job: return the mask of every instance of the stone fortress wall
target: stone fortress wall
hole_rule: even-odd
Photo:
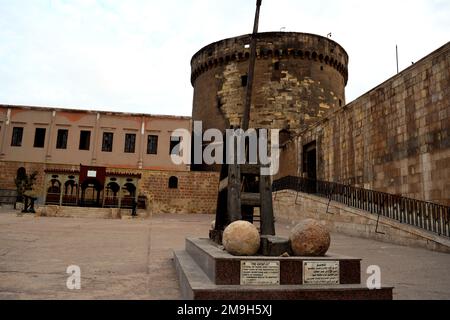
[[[444,204],[450,205],[450,42],[410,67],[349,104],[345,105],[345,87],[348,77],[348,56],[342,47],[329,39],[309,34],[276,32],[260,34],[250,126],[256,128],[274,128],[287,130],[292,137],[283,145],[280,176],[306,176],[303,150],[305,146],[315,143],[317,155],[317,179],[333,181]],[[211,128],[224,129],[230,125],[239,126],[242,115],[245,91],[243,84],[247,70],[249,50],[246,46],[250,41],[247,35],[216,42],[200,50],[192,59],[192,83],[194,87],[193,120],[202,120],[204,129]],[[138,190],[152,200],[155,212],[214,213],[216,205],[218,173],[188,171],[190,168],[140,169],[135,166],[139,163],[133,160],[132,165],[116,166],[106,165],[108,169],[142,175]],[[35,153],[25,148],[21,159],[8,159],[8,152],[0,163],[0,189],[15,189],[14,180],[18,168],[25,167],[28,172],[40,171],[36,185],[38,193],[44,194],[45,178],[44,172],[48,167],[75,170],[81,162],[34,160]],[[172,175],[178,178],[180,188],[170,189],[167,182]],[[4,131],[6,122],[2,122],[0,129]],[[2,145],[6,148],[10,135]],[[168,156],[164,150],[161,155]],[[18,157],[14,151],[11,156]]]
[[[348,55],[340,45],[330,39],[311,34],[287,32],[258,33],[257,59],[255,68],[254,89],[251,113],[250,128],[271,128],[285,130],[292,134],[298,133],[325,115],[326,112],[345,104],[345,88],[348,78]],[[244,35],[239,37],[227,39],[208,45],[194,55],[191,62],[192,72],[191,80],[194,88],[193,113],[193,121],[203,121],[204,129],[215,128],[222,130],[230,126],[240,126],[245,102],[246,79],[248,68],[250,35]]]
[[[349,104],[337,109],[301,133],[285,147],[282,159],[289,159],[297,164],[283,167],[280,176],[292,175],[297,176],[305,176],[303,146],[316,142],[317,151],[317,171],[318,179],[343,183],[427,201],[450,205],[450,42]]]
[[[251,112],[250,128],[272,128],[285,130],[288,134],[279,136],[283,147],[280,172],[277,178],[289,175],[308,177],[311,173],[305,160],[304,148],[316,147],[315,178],[363,187],[370,189],[443,204],[450,204],[450,80],[449,43],[349,104],[345,103],[345,86],[348,80],[348,55],[340,45],[330,39],[315,35],[289,32],[272,32],[258,34],[257,56]],[[240,126],[244,107],[246,78],[248,66],[250,34],[219,41],[206,46],[194,55],[191,62],[192,71],[191,80],[194,88],[193,119],[202,121],[204,129],[213,128],[224,129],[230,126]]]

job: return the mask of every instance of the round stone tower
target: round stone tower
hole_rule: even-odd
[[[257,56],[250,119],[250,128],[271,128],[283,130],[295,134],[319,119],[328,111],[345,104],[345,88],[348,78],[348,56],[345,50],[337,43],[327,38],[311,34],[287,32],[258,33]],[[231,126],[241,126],[244,109],[248,67],[250,52],[250,34],[223,40],[208,45],[194,55],[191,62],[192,71],[191,81],[194,88],[193,111],[193,121],[203,121],[203,129],[215,128],[223,130]]]

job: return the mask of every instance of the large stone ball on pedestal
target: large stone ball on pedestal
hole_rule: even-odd
[[[246,221],[236,221],[228,226],[225,230],[223,234],[222,242],[224,247],[227,252],[233,255],[238,256],[251,256],[256,255],[260,247],[260,236],[257,228],[252,224]]]
[[[331,243],[331,239],[329,231],[321,224],[317,221],[312,219],[308,219],[299,223],[292,231],[290,237],[291,246],[293,253],[297,256],[309,256],[316,257],[325,256],[329,248]]]

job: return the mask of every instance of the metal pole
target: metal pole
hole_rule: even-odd
[[[260,8],[263,0],[257,0],[256,7],[257,5],[254,23],[253,33],[251,37],[251,50],[249,62],[248,77],[246,94],[244,114],[243,116],[242,127],[243,130],[246,131],[249,129],[250,115],[251,104],[253,84],[254,76],[254,72],[256,60],[256,53],[257,37],[259,22]]]

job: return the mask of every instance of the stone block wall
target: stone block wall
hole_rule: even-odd
[[[139,195],[147,195],[150,213],[155,213],[214,214],[216,209],[219,174],[212,172],[163,171],[132,169],[109,168],[117,173],[126,173],[141,174],[142,177],[139,182]],[[41,196],[39,198],[39,204],[43,202],[45,194],[44,185],[45,175],[44,171],[46,168],[72,170],[80,169],[76,166],[66,165],[49,165],[42,163],[31,163],[0,161],[0,189],[15,189],[14,179],[17,175],[17,171],[20,167],[24,167],[27,171],[27,173],[38,172],[37,180],[34,187],[34,191]],[[169,189],[169,177],[175,177],[179,180],[177,189]]]
[[[43,163],[14,162],[9,161],[0,161],[0,189],[17,189],[14,180],[17,175],[17,170],[22,167],[26,169],[26,173],[30,174],[36,171],[38,173],[34,187],[34,191],[39,194],[44,194],[44,187],[45,175],[44,171],[46,167]]]
[[[300,134],[297,149],[288,151],[296,153],[302,158],[302,147],[310,142],[317,141],[317,174],[319,179],[354,185],[398,195],[449,205],[450,199],[450,42],[442,47],[415,64],[349,104],[331,113],[325,118]],[[297,175],[292,169],[286,174]],[[301,168],[300,173],[304,172],[306,168]]]
[[[340,45],[330,39],[311,34],[288,32],[273,32],[258,34],[257,54],[250,124],[250,128],[273,128],[297,133],[323,116],[330,110],[345,104],[345,87],[348,77],[348,55]],[[249,45],[250,39],[249,34],[239,37],[227,39],[208,45],[195,54],[191,61],[192,71],[192,83],[194,87],[193,121],[203,121],[204,129],[215,128],[223,130],[231,125],[235,127],[241,125],[245,101],[246,81],[250,51]]]
[[[407,225],[381,216],[377,230],[377,216],[361,210],[348,207],[339,203],[331,202],[327,214],[328,199],[322,198],[307,194],[299,193],[297,198],[297,193],[293,191],[287,190],[274,194],[274,209],[275,219],[290,223],[294,225],[303,220],[310,219],[320,220],[332,232],[370,239],[407,246],[418,247],[441,252],[450,253],[450,240],[412,226]]]
[[[186,172],[144,171],[140,184],[140,189],[142,193],[146,194],[149,199],[151,213],[182,213],[187,214],[191,213],[202,214],[214,214],[216,210],[217,195],[219,180],[219,174],[212,172]],[[178,178],[178,189],[173,189],[169,188],[168,180],[173,176]]]
[[[283,177],[290,176],[298,176],[298,170],[301,169],[301,161],[300,154],[297,152],[298,148],[298,140],[294,139],[285,143],[285,144],[281,146],[280,155],[280,168],[278,174],[273,179],[276,180]]]

